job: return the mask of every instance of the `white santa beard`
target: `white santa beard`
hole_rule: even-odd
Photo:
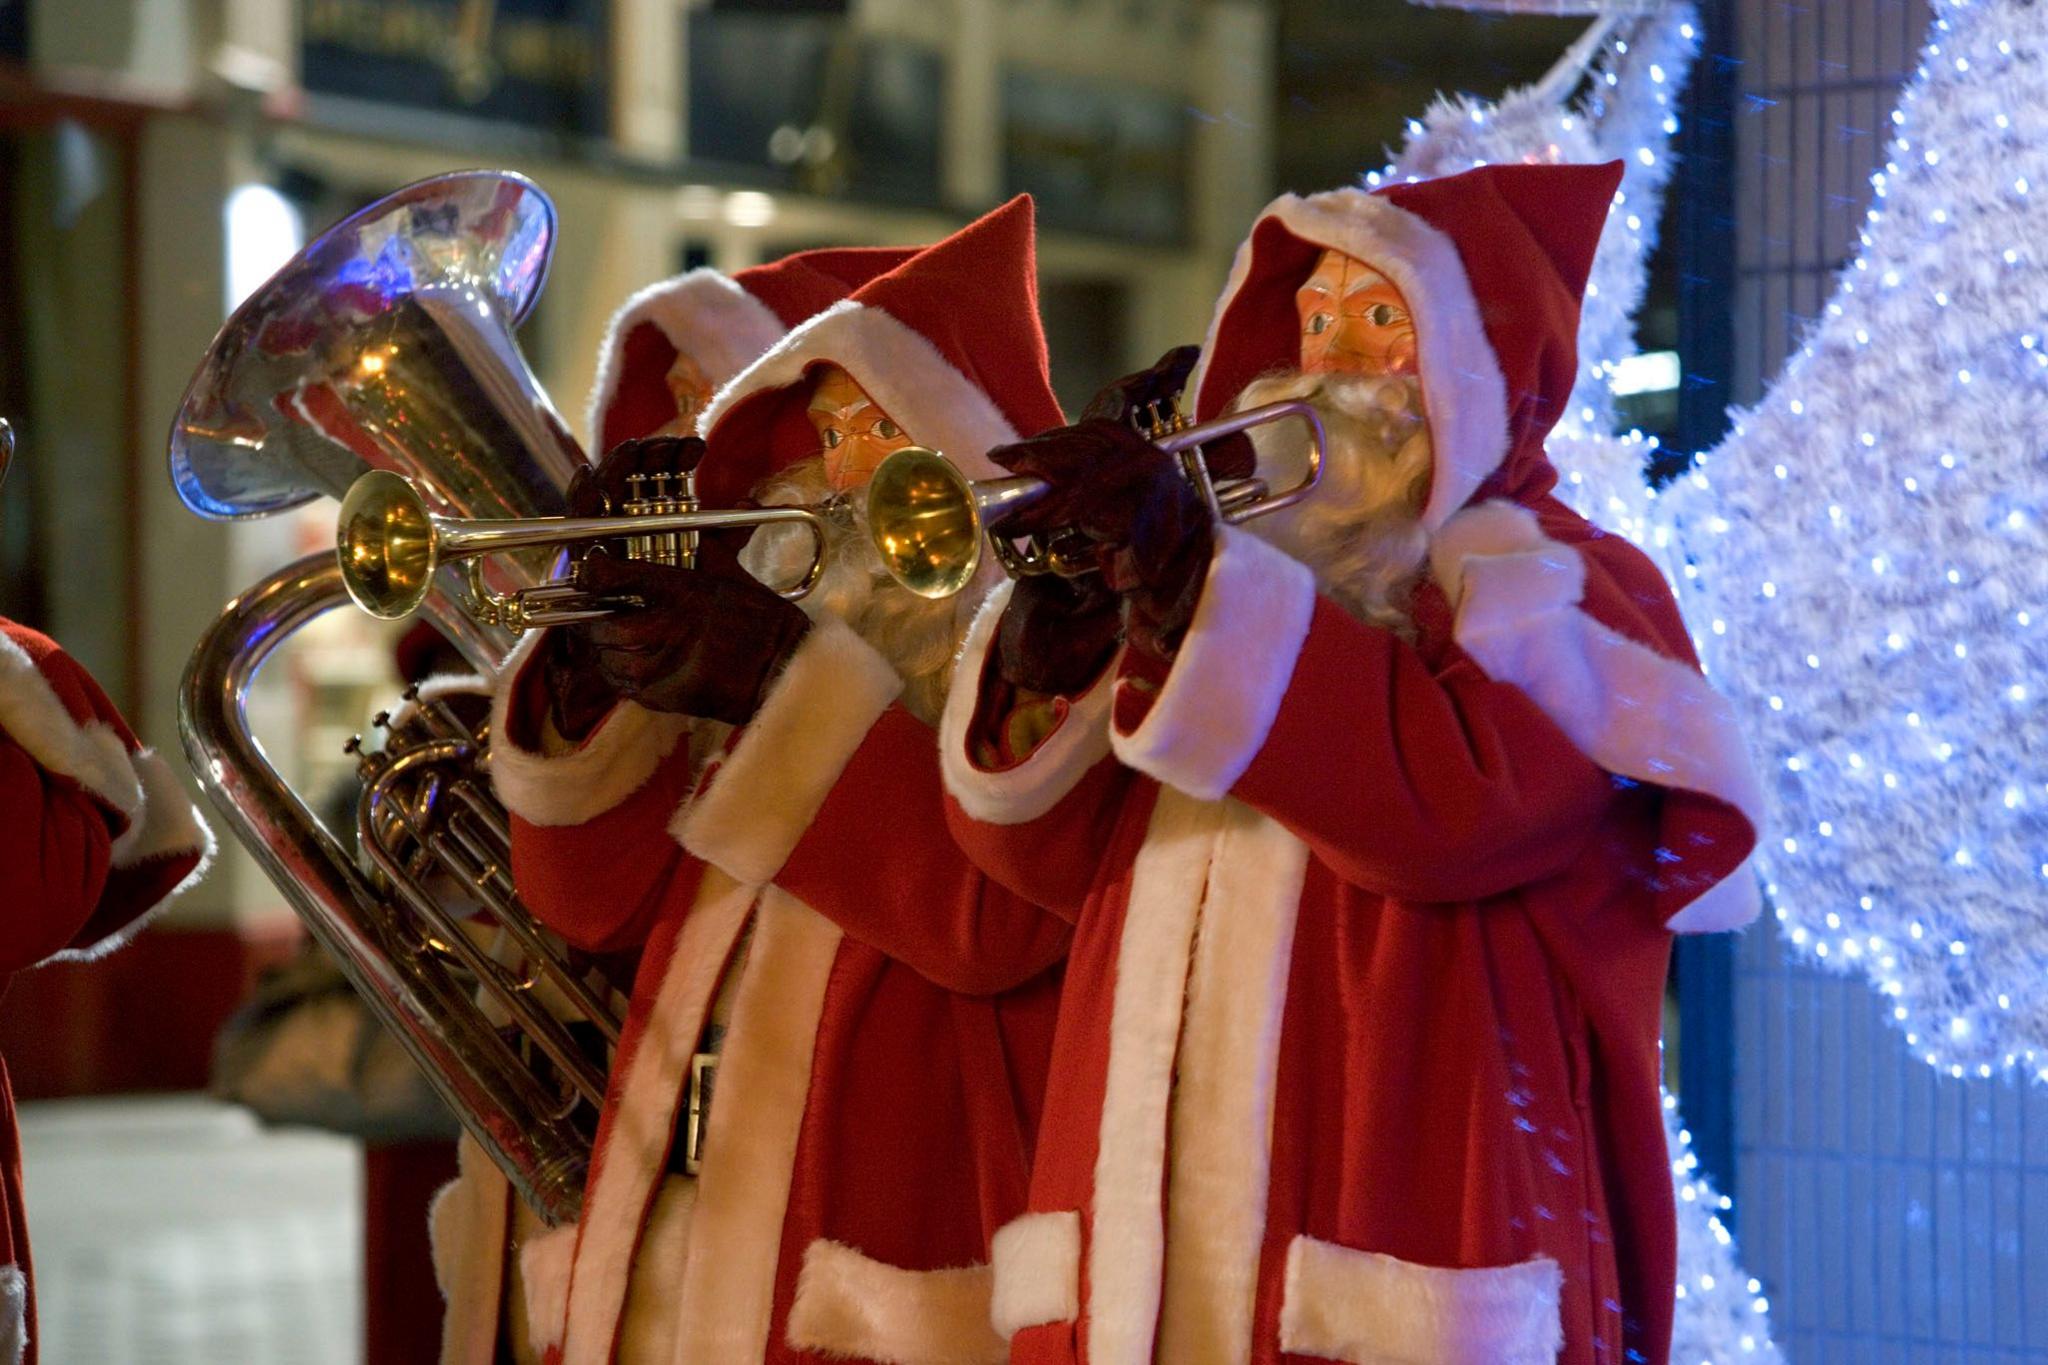
[[[1427,562],[1427,537],[1419,518],[1430,485],[1432,454],[1418,380],[1411,377],[1279,372],[1253,380],[1239,396],[1232,410],[1242,410],[1286,399],[1306,399],[1317,409],[1325,428],[1324,465],[1316,489],[1293,507],[1246,522],[1245,528],[1297,558],[1313,571],[1323,594],[1359,619],[1409,636],[1411,596]],[[1308,436],[1303,424],[1289,420],[1252,429],[1259,473],[1276,489],[1293,485],[1307,469]]]
[[[866,530],[863,501],[855,497],[838,513],[826,518],[825,568],[817,586],[799,604],[813,619],[826,614],[839,618],[876,649],[905,680],[904,704],[916,715],[935,725],[943,704],[959,642],[957,614],[951,599],[930,600],[912,593],[888,576]],[[756,533],[739,556],[742,566],[767,583],[786,584],[801,578],[810,560],[814,544],[808,530],[797,526],[769,526]],[[821,505],[833,494],[821,456],[800,461],[756,489],[756,498],[766,506]]]

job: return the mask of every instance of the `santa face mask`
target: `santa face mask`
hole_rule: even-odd
[[[844,493],[863,484],[886,456],[913,443],[901,429],[843,368],[830,364],[818,370],[807,411],[823,456],[828,483],[833,493]]]
[[[1412,375],[1416,373],[1416,341],[1414,324],[1406,300],[1395,285],[1371,265],[1332,249],[1322,251],[1308,278],[1296,292],[1297,313],[1300,319],[1301,365],[1304,372],[1370,375]]]
[[[679,351],[664,377],[666,387],[675,405],[676,417],[657,430],[656,435],[690,436],[695,434],[699,417],[710,399],[715,387],[704,370],[689,354]]]

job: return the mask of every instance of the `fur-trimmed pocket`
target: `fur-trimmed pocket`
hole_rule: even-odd
[[[1560,1299],[1563,1272],[1554,1260],[1540,1257],[1517,1265],[1472,1269],[1433,1268],[1298,1235],[1289,1247],[1279,1340],[1283,1351],[1359,1365],[1552,1365],[1563,1345]]]
[[[918,1272],[879,1262],[842,1243],[820,1238],[807,1248],[787,1326],[790,1347],[894,1365],[1000,1365],[1007,1357],[1006,1344],[990,1323],[991,1272],[986,1264]]]
[[[1075,1321],[1079,1314],[1079,1290],[1081,1231],[1078,1211],[1026,1213],[999,1229],[992,1243],[993,1290],[991,1316],[996,1330],[1006,1340],[1027,1328]]]

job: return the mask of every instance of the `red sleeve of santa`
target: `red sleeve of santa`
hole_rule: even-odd
[[[56,957],[92,957],[117,948],[174,895],[196,879],[212,851],[212,839],[167,763],[141,745],[113,705],[85,670],[45,636],[0,619],[0,902],[8,916],[0,941],[0,970],[13,971]]]
[[[546,696],[536,643],[525,643],[510,659],[494,697],[492,767],[493,785],[509,810],[514,881],[534,915],[578,948],[593,952],[617,951],[643,944],[663,906],[692,895],[701,867],[669,837],[669,823],[687,799],[694,779],[688,720],[622,702],[583,740],[572,744],[546,735]]]

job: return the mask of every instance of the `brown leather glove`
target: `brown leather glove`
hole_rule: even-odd
[[[1169,410],[1184,388],[1199,356],[1199,346],[1183,345],[1169,350],[1149,369],[1126,376],[1107,385],[1093,396],[1081,414],[1081,420],[1100,419],[1120,422],[1139,431],[1155,411],[1162,416]]]
[[[1072,695],[1083,691],[1102,670],[1122,638],[1121,600],[1097,573],[1071,578],[1048,574],[1019,579],[996,627],[997,665],[1001,677],[1014,688],[1035,693]]]
[[[744,534],[703,535],[697,568],[685,569],[597,554],[577,566],[577,586],[601,594],[638,596],[644,607],[565,628],[586,638],[597,675],[617,694],[650,709],[740,724],[751,720],[768,688],[796,650],[811,625],[803,611],[740,568],[735,555]]]
[[[651,436],[623,441],[609,449],[595,465],[577,469],[568,484],[567,495],[570,515],[584,517],[615,515],[630,496],[628,480],[635,475],[676,474],[694,471],[703,456],[705,444],[699,437]]]

